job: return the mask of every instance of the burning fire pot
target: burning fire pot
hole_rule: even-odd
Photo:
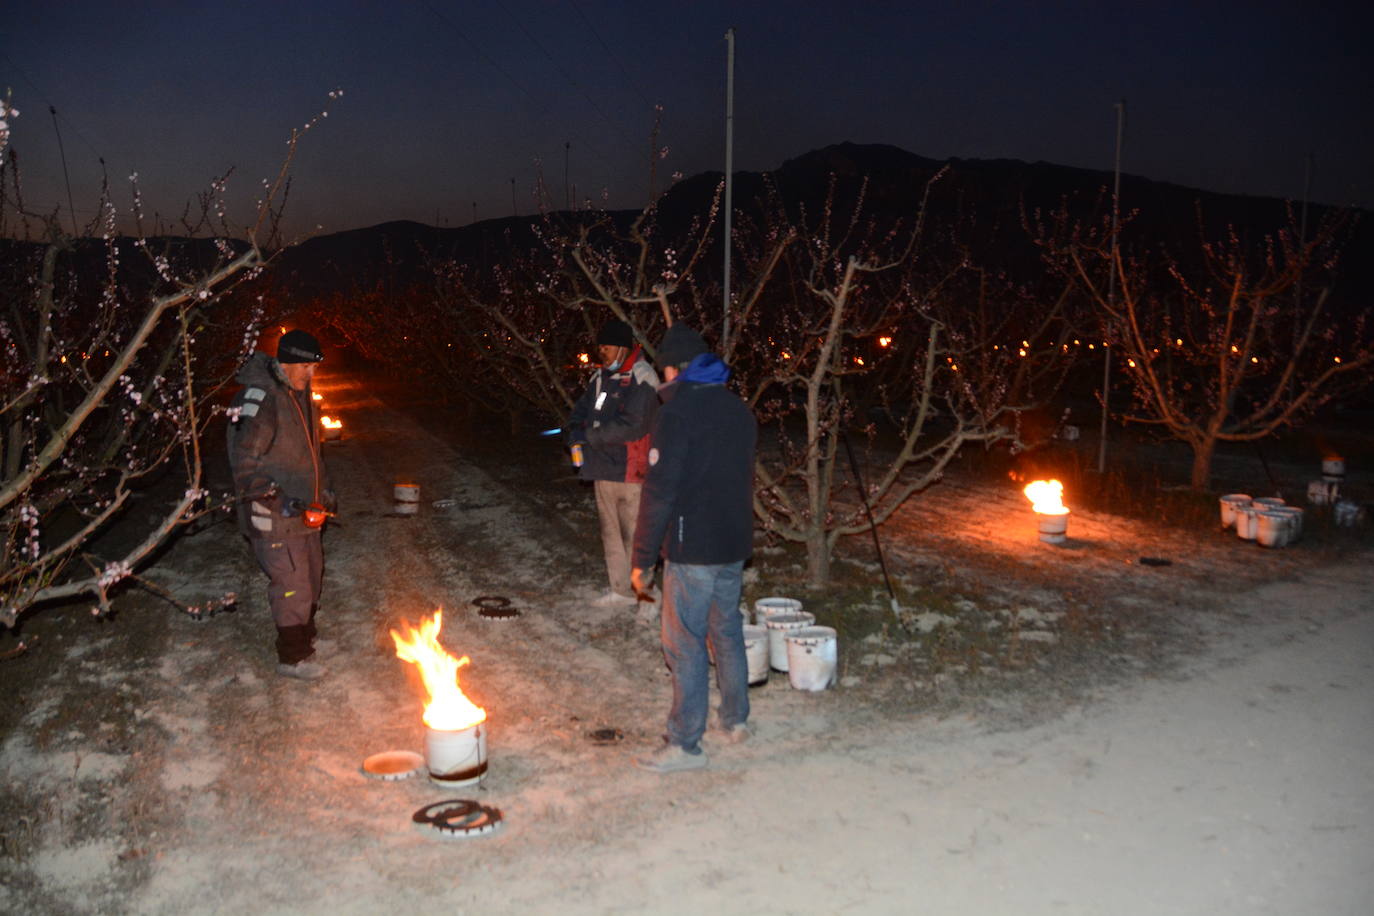
[[[394,500],[394,514],[399,515],[417,515],[419,510],[420,488],[418,484],[406,483],[396,483],[393,488]]]
[[[1063,485],[1059,480],[1033,481],[1025,487],[1023,492],[1031,501],[1037,518],[1040,541],[1051,544],[1064,544],[1067,539],[1066,535],[1069,510],[1062,502]]]
[[[427,727],[424,743],[424,758],[432,783],[454,787],[479,783],[487,773],[487,742],[486,713],[463,694],[458,682],[458,669],[470,662],[469,657],[455,658],[437,642],[442,623],[442,610],[437,610],[432,617],[421,622],[418,630],[406,625],[406,635],[391,630],[399,658],[418,665],[429,699],[422,718]]]
[[[322,438],[326,441],[332,441],[342,439],[343,425],[341,421],[326,415],[321,416],[322,434]]]

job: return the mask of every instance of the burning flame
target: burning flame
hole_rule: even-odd
[[[321,415],[321,423],[324,428],[331,429],[339,429],[343,426],[342,422],[327,415]]]
[[[1025,487],[1023,491],[1032,502],[1034,511],[1039,514],[1052,515],[1061,515],[1068,514],[1069,510],[1062,502],[1063,484],[1057,480],[1038,480],[1032,482]]]
[[[312,400],[318,402],[323,400],[323,395],[318,392],[312,392]]]
[[[486,720],[485,710],[472,703],[463,693],[458,683],[458,669],[471,661],[467,655],[457,660],[439,644],[437,638],[441,628],[443,610],[438,609],[431,618],[422,621],[418,630],[406,625],[407,635],[403,637],[394,630],[389,631],[397,647],[396,656],[419,667],[429,698],[423,717],[425,724],[434,730],[455,731],[470,727]]]

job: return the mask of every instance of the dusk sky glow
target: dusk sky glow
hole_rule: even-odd
[[[147,215],[172,216],[230,165],[230,215],[247,222],[261,180],[275,174],[289,133],[321,110],[335,87],[346,93],[300,147],[288,215],[291,230],[332,232],[401,219],[451,226],[535,210],[534,186],[541,167],[552,203],[560,209],[571,195],[620,208],[645,203],[654,104],[663,105],[659,182],[724,167],[725,29],[736,27],[735,168],[765,171],[812,149],[844,141],[891,144],[930,158],[1009,158],[1111,170],[1118,99],[1128,103],[1124,172],[1211,190],[1301,199],[1307,155],[1313,154],[1312,198],[1372,208],[1370,16],[1367,5],[1275,2],[840,3],[475,0],[471,2],[62,2],[21,0],[0,6],[0,92],[9,87],[21,115],[10,124],[29,209],[67,212],[68,198],[50,105],[55,106],[78,219],[90,219],[105,158],[121,212],[130,206],[127,176],[138,171]]]

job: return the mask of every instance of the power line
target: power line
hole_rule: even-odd
[[[570,0],[570,4],[579,17],[597,40],[609,58],[614,62],[624,78],[627,86],[633,87],[647,109],[653,110],[653,105],[640,89],[641,83],[630,75],[618,56],[587,17],[576,0]]]
[[[552,55],[510,10],[505,4],[501,4],[502,9],[521,32],[544,56],[554,67],[567,83],[577,90],[604,122],[621,134],[621,138],[632,146],[637,142],[625,134],[623,127],[608,116],[597,102]]]
[[[40,89],[26,71],[21,67],[4,51],[0,48],[0,56],[4,59],[8,66],[17,72],[32,90],[37,101],[48,106],[55,119],[59,118],[69,129],[88,149],[95,156],[99,159],[102,155],[94,145],[71,119],[54,111],[55,106],[51,99]]]

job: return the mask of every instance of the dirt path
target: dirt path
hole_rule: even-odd
[[[656,741],[670,693],[653,630],[588,603],[602,581],[587,497],[574,489],[558,504],[497,481],[443,435],[385,407],[365,390],[336,380],[325,394],[347,423],[348,439],[328,452],[345,508],[326,543],[330,677],[315,685],[275,677],[261,583],[238,537],[224,524],[184,541],[159,564],[158,576],[186,593],[238,590],[243,608],[201,624],[163,610],[45,649],[63,662],[8,691],[24,711],[0,747],[0,768],[23,823],[7,828],[0,911],[70,913],[300,912],[371,913],[435,906],[458,912],[681,912],[1358,913],[1373,895],[1374,608],[1364,558],[1315,570],[1298,555],[1268,555],[1262,576],[1232,543],[1169,544],[1145,525],[1124,535],[1119,520],[1074,516],[1071,550],[1026,550],[1021,506],[955,537],[936,523],[961,511],[954,488],[894,524],[894,566],[914,577],[950,567],[985,581],[972,614],[1001,647],[943,634],[960,629],[939,609],[923,609],[931,640],[959,647],[937,671],[876,632],[847,651],[843,688],[816,695],[789,690],[783,675],[752,692],[757,739],[741,748],[710,745],[711,769],[664,780],[631,767],[630,758]],[[394,655],[387,629],[444,606],[444,644],[472,658],[462,684],[489,713],[489,778],[466,794],[502,809],[505,828],[489,838],[439,841],[414,828],[410,813],[449,794],[425,781],[370,782],[359,763],[375,751],[421,747],[419,679]],[[1165,615],[1209,647],[1154,680],[1148,624]],[[422,486],[421,517],[389,518],[391,485],[405,478]],[[482,594],[508,595],[524,613],[514,621],[483,621],[468,602]],[[970,689],[969,663],[1014,651],[1017,671],[990,670],[978,680],[1004,689]],[[786,593],[795,570],[765,566],[758,589]],[[1145,571],[1131,560],[1166,552],[1177,566]],[[1088,666],[1075,651],[1111,674],[1054,685]],[[624,742],[597,746],[589,733],[619,728]]]

